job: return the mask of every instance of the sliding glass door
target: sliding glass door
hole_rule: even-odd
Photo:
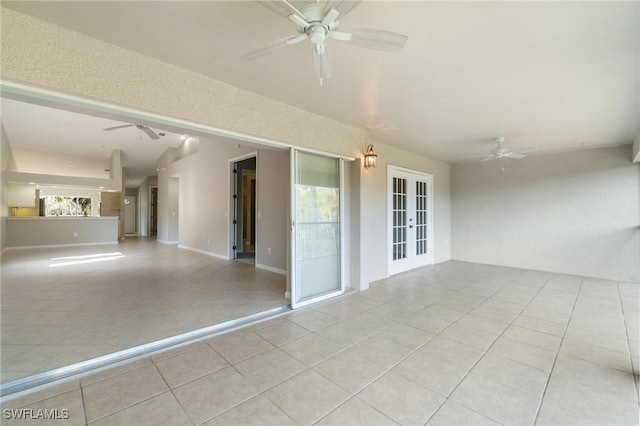
[[[342,160],[292,149],[292,233],[292,246],[291,273],[292,307],[295,308],[340,294],[343,290],[342,223]]]

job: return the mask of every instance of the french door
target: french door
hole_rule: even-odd
[[[342,186],[343,160],[293,149],[291,161],[292,168],[291,181],[291,266],[290,271],[292,308],[296,308],[343,293],[344,287],[342,250],[344,245],[342,240],[343,196]]]
[[[433,263],[433,176],[431,175],[390,166],[388,168],[388,271],[390,275]]]

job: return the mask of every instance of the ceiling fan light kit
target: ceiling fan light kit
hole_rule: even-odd
[[[387,31],[372,29],[346,30],[338,31],[339,24],[338,17],[343,17],[356,7],[362,1],[331,0],[323,4],[319,2],[308,4],[300,11],[286,0],[258,1],[259,3],[272,11],[287,18],[296,25],[297,35],[275,40],[263,47],[244,55],[244,59],[249,60],[255,59],[283,46],[293,45],[308,39],[312,45],[312,60],[316,76],[322,85],[324,79],[333,77],[333,67],[331,59],[327,51],[326,42],[331,39],[352,44],[364,48],[388,51],[398,51],[402,49],[408,38],[404,35]]]

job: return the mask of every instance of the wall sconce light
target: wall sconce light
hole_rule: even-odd
[[[375,168],[377,165],[377,154],[374,152],[372,143],[368,145],[367,150],[364,157],[364,167],[367,168]]]

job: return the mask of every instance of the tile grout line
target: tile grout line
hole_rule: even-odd
[[[335,383],[321,373],[316,371],[314,367],[327,360],[335,356],[345,352],[365,340],[374,336],[382,331],[387,329],[396,324],[400,323],[400,321],[407,317],[404,317],[397,320],[391,320],[392,322],[388,325],[370,334],[363,338],[358,340],[339,351],[309,366],[305,365],[305,369],[287,378],[282,380],[261,392],[258,395],[264,395],[267,398],[282,411],[286,414],[286,412],[274,401],[266,394],[268,390],[272,389],[286,381],[294,378],[295,377],[299,376],[308,371],[312,371],[326,379],[336,386],[350,394],[350,397],[318,419],[315,423],[322,420],[322,419],[330,414],[348,401],[354,397],[359,393],[367,386],[374,382],[386,374],[391,371],[391,370],[397,363],[391,367],[387,369],[361,389],[355,393],[353,393],[345,389],[341,386]],[[297,360],[294,356],[289,354],[278,346],[273,345],[275,347],[268,350],[278,349]],[[367,312],[373,315],[381,316],[381,318],[390,319],[385,317],[372,313],[367,310],[362,310],[361,312],[355,315],[356,316],[362,313]],[[317,335],[315,331],[308,330],[311,332],[308,335],[299,337],[302,338],[312,334],[324,339],[326,339],[323,336]],[[353,318],[353,316],[339,320],[335,323],[331,324],[324,328],[329,327],[337,323]],[[245,402],[244,401],[222,412],[217,416],[219,416]],[[421,345],[401,360],[398,362],[400,362],[412,354],[425,344]],[[382,304],[392,301],[393,300],[387,300],[389,301],[382,302],[377,305],[371,307],[370,310]],[[424,307],[429,306],[441,299],[447,296],[443,296],[431,304]],[[257,354],[253,356],[246,359],[250,359],[261,354]],[[237,372],[243,377],[242,373],[236,369]],[[411,315],[416,312],[413,312],[407,316]],[[291,341],[299,340],[295,339]],[[299,359],[298,361],[302,363]],[[255,398],[257,395],[254,395]],[[389,416],[385,416],[389,418]]]
[[[431,419],[458,388],[464,381],[475,367],[485,356],[503,334],[510,327],[520,314],[519,312],[518,315],[510,322],[507,325],[503,330],[470,368],[459,382],[448,394],[438,408],[429,418],[425,424],[427,424]],[[520,312],[524,311],[535,298],[542,290],[546,284],[551,278],[553,275],[552,273],[545,281],[545,282],[531,298],[527,304],[522,308]],[[511,284],[527,271],[521,273],[521,274],[507,282],[502,288],[494,293],[494,295],[504,288]],[[500,421],[489,417],[459,403],[462,406],[485,417],[498,423],[500,423]],[[511,386],[504,386],[511,388]]]
[[[82,382],[78,379],[78,384],[80,392],[82,405],[83,417],[83,425],[87,426],[88,424],[88,419],[86,411],[86,406]]]
[[[191,424],[191,426],[195,424],[180,401],[175,395],[172,388],[169,385],[165,378],[162,374],[153,360],[152,360],[150,356],[149,358],[154,367],[165,383],[169,391],[180,407],[187,418]],[[138,404],[142,402],[145,402],[141,400]],[[149,398],[150,399],[154,397]]]
[[[627,344],[629,351],[629,355],[631,368],[631,372],[634,379],[635,385],[636,400],[640,402],[640,391],[639,387],[640,379],[640,375],[634,372],[633,359],[633,355],[631,349],[631,341],[629,337],[629,332],[627,326],[627,322],[624,313],[624,306],[620,292],[620,287],[619,282],[616,282],[617,293],[621,310],[623,317],[623,321],[625,330],[625,334],[627,339]]]
[[[467,312],[457,311],[465,314],[460,318],[453,322],[438,333],[432,333],[407,324],[406,325],[417,330],[434,334],[434,336],[424,343],[420,345],[414,350],[402,358],[394,364],[383,373],[374,380],[361,389],[352,396],[356,397],[360,393],[368,386],[375,381],[386,374],[392,371],[395,367],[414,354],[432,340],[454,324],[462,318],[468,315],[470,311]],[[436,304],[437,302],[450,296],[454,296],[458,293],[462,292],[462,290],[479,281],[481,279],[477,279],[470,282],[465,286],[457,290],[452,294],[446,295],[441,297],[432,303],[428,304],[423,308],[397,320],[392,324],[389,327],[394,324],[402,323],[400,322],[404,319],[431,306]],[[505,284],[493,293],[492,296],[497,294],[502,289],[510,284],[522,275],[522,272],[520,275],[513,278],[509,281],[506,281]],[[440,396],[443,396],[436,392],[414,381],[409,378],[404,378],[411,382],[423,388]],[[436,409],[426,422],[433,416],[448,399],[448,397],[444,396],[444,400]],[[473,309],[479,306],[491,297],[489,296],[484,298],[486,299],[477,305]],[[449,278],[455,279],[455,276],[449,276]],[[479,413],[477,414],[481,415],[486,418],[487,417]],[[456,311],[455,309],[445,308],[448,309]],[[482,357],[478,359],[478,363],[479,361]],[[466,374],[468,374],[471,370]],[[460,381],[464,380],[464,378]],[[449,394],[453,393],[453,391]]]
[[[538,406],[534,420],[533,425],[535,425],[538,419],[547,390],[559,355],[565,336],[574,313],[575,307],[577,305],[584,281],[584,278],[581,278],[580,286],[576,295],[568,322],[564,329],[564,332],[559,345],[548,377]],[[571,412],[571,410],[567,410]]]

